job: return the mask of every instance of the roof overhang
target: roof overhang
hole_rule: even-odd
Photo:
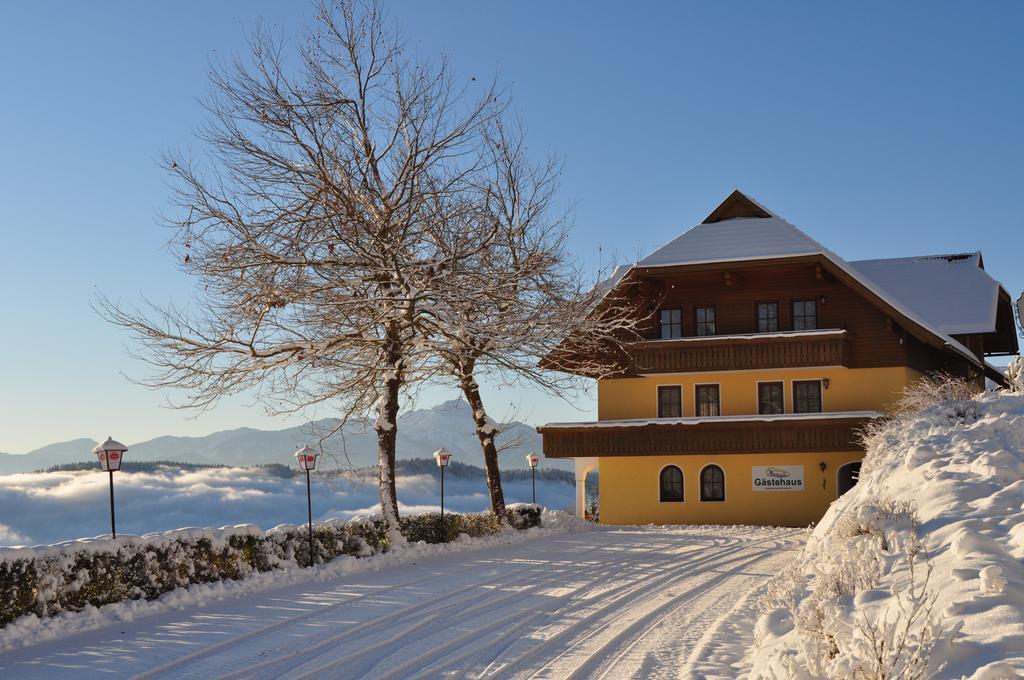
[[[554,423],[537,428],[543,437],[544,456],[557,458],[681,455],[708,455],[753,453],[846,452],[864,450],[859,433],[867,423],[882,416],[878,411],[859,411],[806,414],[790,414],[751,416],[725,416],[701,418],[615,420],[584,423]]]

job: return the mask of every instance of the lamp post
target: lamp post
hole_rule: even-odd
[[[539,457],[536,453],[530,452],[526,458],[531,470],[532,501],[535,506],[536,502],[536,498],[535,475],[536,469],[539,462]]]
[[[102,470],[108,471],[109,475],[111,532],[112,538],[116,538],[116,528],[113,483],[113,473],[120,469],[123,455],[127,451],[127,447],[109,437],[105,442],[96,446],[93,451],[97,456]]]
[[[443,525],[444,509],[444,477],[445,469],[450,461],[451,455],[444,447],[435,452],[433,456],[440,469],[441,499],[441,519]]]
[[[309,551],[309,566],[313,566],[314,562],[314,545],[312,527],[311,495],[310,472],[315,469],[317,460],[319,453],[308,446],[304,446],[294,453],[297,462],[300,470],[304,470],[306,474],[307,490],[307,516]]]

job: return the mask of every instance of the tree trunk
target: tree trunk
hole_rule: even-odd
[[[496,430],[488,420],[479,389],[472,372],[472,366],[463,369],[460,385],[464,395],[471,408],[476,432],[483,451],[487,484],[493,512],[503,520],[507,517],[500,475],[497,449],[495,443]]]
[[[384,391],[377,403],[378,414],[375,426],[378,442],[378,460],[379,490],[383,520],[387,523],[389,535],[393,545],[402,541],[400,533],[395,474],[397,423],[401,377],[400,355],[397,342],[391,340],[386,349],[388,370],[385,375]]]

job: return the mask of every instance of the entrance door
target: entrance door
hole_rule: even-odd
[[[855,486],[859,478],[861,467],[861,462],[852,462],[840,466],[837,474],[838,478],[837,487],[839,496],[844,494]]]

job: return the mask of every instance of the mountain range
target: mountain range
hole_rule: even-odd
[[[221,431],[200,437],[163,436],[143,442],[128,444],[127,460],[145,461],[168,460],[190,463],[212,463],[233,466],[246,466],[271,463],[293,464],[292,452],[306,444],[315,445],[320,438],[337,427],[339,420],[324,419],[281,430],[263,430],[244,428]],[[483,466],[482,452],[473,428],[469,405],[460,399],[442,403],[432,408],[413,410],[399,415],[397,453],[400,459],[425,458],[443,446],[452,453],[454,460],[477,466]],[[0,474],[10,474],[44,469],[55,465],[95,460],[92,451],[97,442],[87,437],[48,445],[25,454],[0,453]],[[376,434],[370,420],[347,423],[341,431],[323,440],[323,448],[343,467],[361,467],[375,464],[377,452]],[[542,452],[541,437],[532,426],[516,421],[499,425],[498,445],[505,447],[501,454],[501,468],[526,468],[525,456],[531,451]],[[543,460],[542,466],[571,470],[571,460]]]

